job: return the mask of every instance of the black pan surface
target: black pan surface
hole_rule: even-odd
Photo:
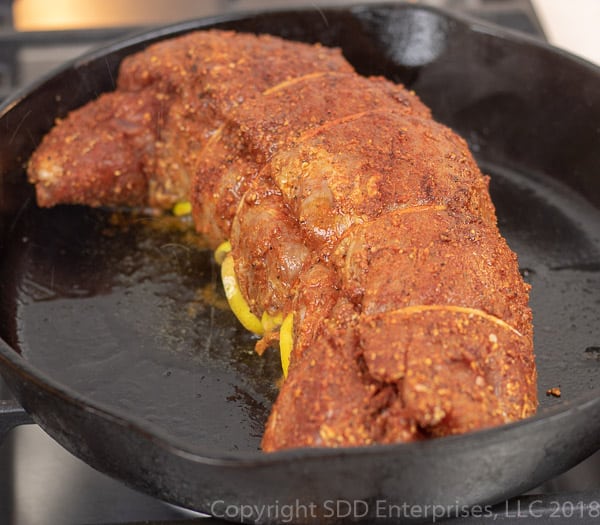
[[[600,74],[597,68],[531,40],[415,5],[384,5],[315,11],[265,13],[185,23],[135,37],[77,60],[4,104],[0,111],[0,336],[0,371],[26,409],[58,442],[95,467],[160,498],[230,519],[263,522],[280,522],[285,505],[301,504],[294,521],[341,517],[348,507],[327,504],[337,500],[356,505],[356,517],[398,518],[394,505],[440,506],[487,504],[518,494],[563,471],[600,447]],[[541,407],[537,417],[505,427],[422,443],[347,450],[302,450],[266,455],[259,451],[260,439],[281,375],[276,352],[257,357],[251,337],[240,328],[226,306],[211,256],[182,221],[116,211],[64,206],[40,211],[24,181],[23,163],[55,119],[112,87],[120,59],[158,39],[213,25],[341,46],[348,58],[362,74],[384,74],[413,88],[433,110],[436,117],[465,135],[484,171],[492,176],[491,190],[502,232],[518,255],[523,276],[531,283]],[[561,398],[545,395],[553,387],[561,388]]]

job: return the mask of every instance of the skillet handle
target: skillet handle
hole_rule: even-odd
[[[0,400],[0,443],[2,443],[7,433],[14,427],[24,424],[30,424],[34,422],[27,412],[15,401],[11,400]]]

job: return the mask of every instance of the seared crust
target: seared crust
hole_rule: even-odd
[[[268,88],[295,77],[301,72],[326,71],[353,71],[338,50],[317,46],[304,46],[273,37],[208,31],[194,33],[152,45],[146,50],[125,59],[121,66],[116,91],[102,96],[99,102],[86,105],[59,122],[34,153],[29,164],[29,178],[37,187],[39,206],[52,206],[62,201],[93,205],[145,204],[168,209],[177,201],[189,199],[191,178],[203,147],[231,109]],[[132,184],[119,184],[117,177],[126,174]],[[100,197],[94,194],[94,188],[101,191]],[[141,121],[145,122],[143,128],[135,125]],[[138,99],[142,101],[138,108],[134,107]],[[113,183],[119,191],[110,189]]]
[[[406,442],[430,437],[462,433],[513,421],[532,414],[536,407],[534,365],[530,338],[524,346],[522,337],[510,328],[474,311],[455,309],[411,309],[407,308],[359,318],[351,328],[328,330],[309,347],[290,373],[270,417],[263,442],[263,449],[270,450],[307,446],[354,446],[360,444]]]
[[[293,366],[274,407],[262,442],[265,450],[305,446],[351,446],[357,443],[387,443],[460,433],[513,421],[534,413],[537,405],[531,315],[527,305],[528,288],[519,275],[515,257],[495,228],[469,215],[457,215],[434,205],[400,209],[347,231],[331,258],[338,280],[335,287],[321,293],[321,300],[329,305],[328,321],[320,323],[308,314],[312,333],[300,336]],[[352,313],[336,314],[333,303],[340,303],[352,304]],[[349,409],[345,400],[358,396]]]
[[[393,115],[412,115],[429,118],[431,113],[415,96],[401,87],[380,78],[367,79],[350,72],[314,71],[279,83],[248,99],[228,112],[226,120],[213,135],[198,164],[196,182],[192,188],[195,222],[202,233],[218,243],[221,238],[227,237],[240,199],[259,175],[263,181],[276,174],[268,171],[278,169],[275,156],[279,151],[283,163],[293,145],[307,147],[329,132],[338,135],[338,125],[355,121],[361,117],[381,113]],[[301,157],[292,150],[290,154],[295,161]],[[286,192],[286,184],[282,183],[279,190]]]
[[[407,441],[471,431],[532,415],[537,405],[531,312],[528,306],[528,287],[520,277],[516,258],[498,231],[487,178],[481,174],[463,139],[432,119],[429,111],[414,94],[381,78],[364,78],[354,73],[338,51],[271,38],[209,30],[162,42],[123,61],[117,90],[72,113],[46,137],[28,166],[41,206],[70,202],[98,205],[126,204],[168,207],[178,200],[192,200],[195,226],[214,246],[229,238],[239,286],[254,314],[293,315],[294,343],[289,372],[269,419],[262,444],[265,451],[304,446],[350,446]]]
[[[81,108],[71,113],[66,119],[58,121],[51,133],[47,134],[29,161],[29,180],[35,184],[38,205],[48,207],[64,202],[97,206],[108,204],[117,205],[144,205],[147,200],[149,174],[154,171],[155,145],[155,135],[153,131],[160,126],[159,106],[161,102],[153,92],[123,93],[102,95],[92,105]]]
[[[340,242],[334,256],[334,262],[340,274],[343,288],[362,313],[370,315],[409,306],[439,304],[467,307],[481,310],[504,321],[521,333],[530,337],[532,321],[527,305],[528,287],[523,281],[518,270],[516,257],[508,248],[505,241],[496,229],[465,213],[459,215],[442,207],[426,205],[400,209],[376,220],[353,229]]]

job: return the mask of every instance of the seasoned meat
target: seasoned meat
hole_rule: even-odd
[[[266,90],[259,96],[249,99],[229,112],[227,122],[218,129],[199,164],[199,170],[202,174],[201,183],[194,186],[195,215],[196,223],[204,234],[213,235],[217,240],[227,235],[241,195],[248,189],[250,183],[274,154],[280,151],[283,156],[291,145],[310,141],[312,137],[337,124],[353,120],[360,116],[375,115],[379,112],[392,114],[430,116],[429,110],[413,95],[400,87],[380,78],[369,79],[347,72],[318,72],[303,75],[276,85]]]
[[[101,95],[95,103],[72,112],[68,118],[58,121],[52,133],[48,134],[30,160],[29,167],[30,180],[36,184],[37,203],[41,206],[50,206],[64,202],[99,206],[107,204],[114,205],[144,205],[147,201],[149,176],[154,173],[156,162],[156,129],[160,127],[160,100],[154,93],[147,91],[140,93],[120,92]]]
[[[179,200],[189,200],[191,176],[203,148],[231,109],[268,88],[294,78],[298,75],[329,71],[352,72],[351,68],[338,51],[319,46],[301,46],[278,38],[221,32],[197,32],[152,46],[148,50],[125,59],[121,66],[116,91],[102,96],[99,102],[85,106],[59,122],[30,160],[30,180],[36,184],[38,203],[42,206],[51,206],[60,202],[71,202],[90,205],[139,204],[168,208]],[[119,181],[124,174],[128,178],[124,184]],[[93,190],[102,190],[99,198]]]
[[[302,446],[333,446],[415,440],[425,437],[459,433],[515,420],[530,414],[536,405],[535,372],[531,351],[531,317],[527,305],[527,288],[517,271],[516,261],[496,229],[478,220],[430,206],[401,209],[351,229],[343,236],[332,258],[344,299],[353,303],[354,317],[344,312],[340,320],[334,311],[313,336],[304,336],[301,359],[296,359],[270,417],[263,445],[268,450]],[[361,397],[348,405],[347,398]]]
[[[266,331],[259,350],[278,338],[277,326],[290,320],[293,343],[288,374],[269,418],[263,440],[264,451],[306,446],[351,446],[409,441],[465,432],[509,422],[533,414],[537,405],[532,319],[528,303],[528,287],[520,277],[516,257],[498,231],[487,178],[481,174],[464,140],[431,118],[430,111],[409,91],[382,78],[366,78],[356,74],[337,50],[286,41],[273,37],[206,30],[156,44],[122,62],[116,90],[71,113],[48,134],[28,164],[40,206],[68,203],[169,207],[179,201],[190,200],[196,229],[215,246],[230,240],[227,268],[254,326]]]

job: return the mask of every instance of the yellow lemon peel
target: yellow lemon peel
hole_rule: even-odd
[[[248,330],[258,335],[264,335],[264,329],[260,319],[252,313],[248,304],[242,294],[235,274],[233,257],[228,254],[223,260],[221,268],[221,277],[226,297],[233,313],[244,327]]]
[[[280,349],[280,355],[283,373],[285,378],[287,378],[291,352],[293,347],[293,313],[289,313],[286,317],[281,326],[280,331],[279,345]]]
[[[283,314],[279,313],[272,315],[265,311],[262,315],[261,319],[261,323],[265,332],[271,332],[275,331],[282,325],[283,321]]]
[[[172,211],[175,216],[183,216],[191,214],[192,210],[192,206],[191,202],[178,202],[173,206]]]
[[[241,324],[248,330],[258,335],[272,334],[279,329],[279,344],[281,361],[284,377],[287,377],[291,353],[293,345],[293,313],[288,314],[284,319],[280,312],[272,315],[265,311],[260,319],[252,313],[248,304],[241,292],[235,272],[234,260],[231,254],[232,247],[230,241],[224,241],[214,252],[215,261],[221,265],[221,277],[226,297],[232,311]]]
[[[227,255],[232,249],[231,243],[229,241],[225,241],[219,245],[216,249],[214,253],[214,257],[217,264],[221,265]]]

